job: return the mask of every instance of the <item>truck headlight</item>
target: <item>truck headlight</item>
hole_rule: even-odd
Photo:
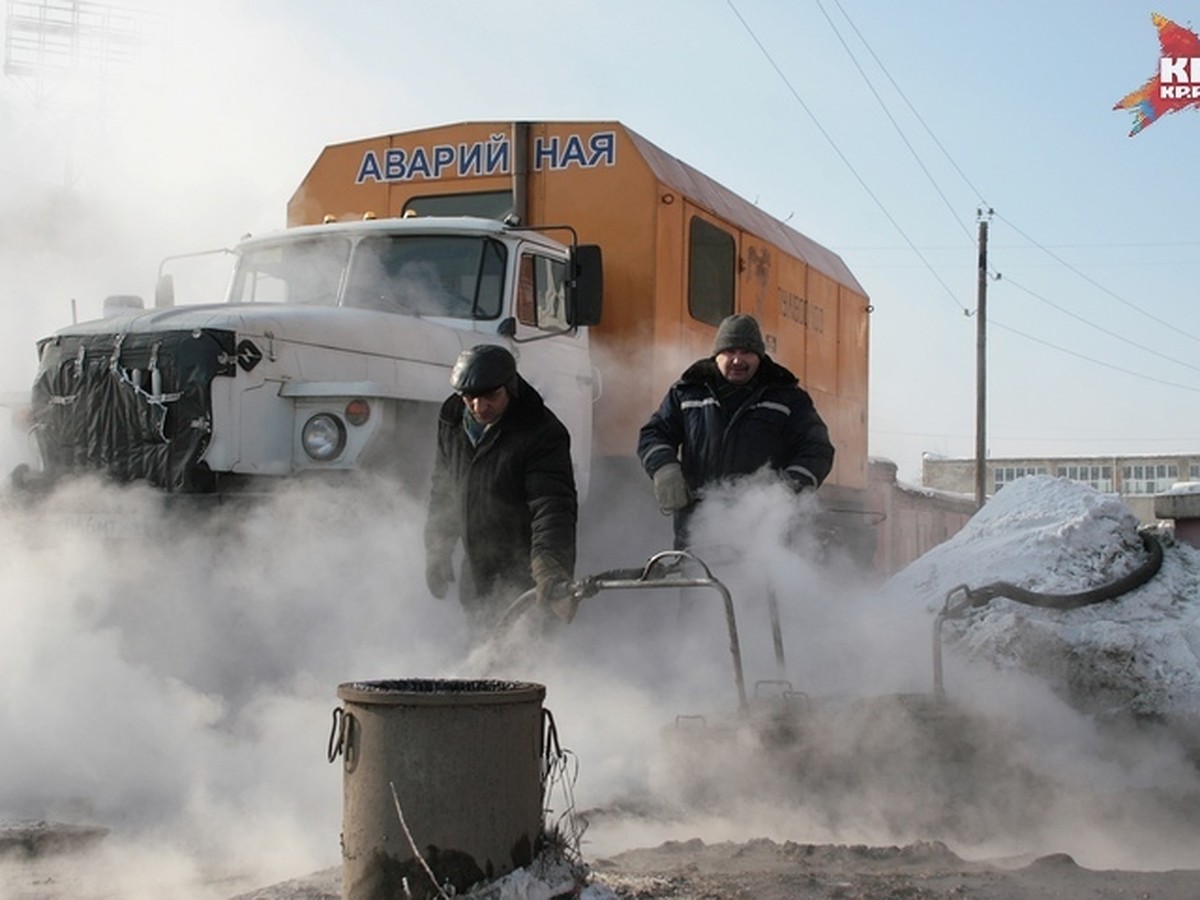
[[[304,450],[314,461],[325,462],[333,460],[344,450],[346,443],[346,428],[338,417],[328,413],[320,413],[313,416],[304,424],[301,435],[301,439]]]

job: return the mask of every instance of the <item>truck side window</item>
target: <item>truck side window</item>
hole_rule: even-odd
[[[518,320],[521,324],[536,327],[537,323],[536,295],[535,293],[533,257],[527,254],[523,254],[519,262],[518,285],[516,303],[516,311]]]
[[[520,261],[516,310],[518,320],[523,324],[551,331],[566,330],[568,326],[566,313],[565,290],[566,266],[563,261],[532,254],[523,254]]]
[[[564,262],[546,257],[537,257],[535,264],[535,280],[538,304],[538,324],[540,328],[551,330],[565,330],[568,326],[566,313],[565,282],[566,267]]]
[[[505,291],[505,273],[507,261],[507,252],[504,244],[494,240],[486,240],[482,249],[475,315],[480,319],[494,319],[500,315]]]
[[[732,234],[698,217],[693,217],[690,222],[689,236],[688,289],[688,310],[693,318],[715,326],[734,311],[736,259],[736,244]]]

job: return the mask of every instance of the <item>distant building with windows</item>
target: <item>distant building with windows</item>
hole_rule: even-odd
[[[985,486],[989,494],[994,494],[1007,484],[1027,475],[1049,475],[1087,484],[1101,492],[1119,495],[1144,524],[1155,521],[1154,496],[1166,492],[1177,482],[1200,481],[1200,454],[1174,454],[1073,457],[991,458],[986,460]],[[928,489],[971,494],[975,492],[975,460],[925,455],[922,467],[922,485]]]

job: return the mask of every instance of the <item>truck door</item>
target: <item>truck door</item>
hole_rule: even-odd
[[[537,389],[549,407],[570,431],[577,488],[581,501],[586,497],[589,485],[592,440],[593,374],[586,329],[569,332],[566,316],[566,261],[530,244],[520,248],[517,264],[518,286],[516,295],[514,349],[521,375]]]

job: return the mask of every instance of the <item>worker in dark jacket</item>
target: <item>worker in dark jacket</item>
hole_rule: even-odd
[[[749,315],[735,314],[721,321],[710,356],[694,362],[669,389],[658,409],[640,431],[637,450],[640,462],[653,481],[655,495],[663,514],[674,514],[675,549],[687,547],[687,527],[703,488],[718,480],[749,474],[769,465],[797,492],[818,488],[832,469],[834,450],[825,425],[807,392],[800,387],[796,376],[768,356],[759,323]]]
[[[464,543],[465,560],[459,595],[476,635],[486,631],[521,593],[536,586],[539,603],[547,604],[573,576],[576,548],[577,498],[571,459],[569,433],[535,389],[518,374],[513,355],[500,345],[483,344],[460,353],[450,376],[455,393],[445,400],[439,415],[436,453],[425,536],[427,585],[435,597],[444,598],[454,577],[452,556],[459,539]]]

